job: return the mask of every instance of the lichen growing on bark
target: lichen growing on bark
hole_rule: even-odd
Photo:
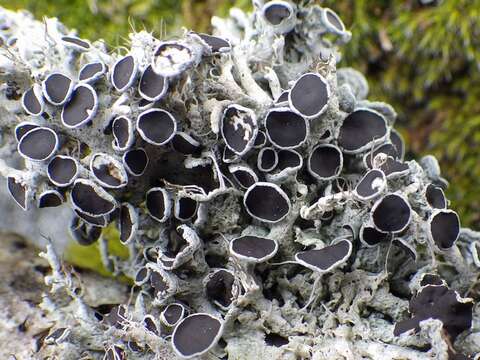
[[[2,152],[0,174],[5,177],[8,191],[20,208],[36,213],[36,208],[57,207],[72,214],[70,223],[61,224],[81,246],[98,242],[103,266],[115,275],[128,277],[132,285],[129,299],[95,308],[85,300],[80,277],[63,266],[52,240],[41,255],[52,266],[44,281],[50,288],[39,306],[57,320],[35,356],[57,356],[63,359],[161,359],[197,357],[239,359],[270,358],[293,359],[300,358],[443,359],[474,355],[480,351],[478,289],[480,234],[461,228],[459,216],[451,209],[443,191],[447,185],[433,156],[418,161],[405,159],[405,143],[394,128],[397,113],[389,104],[369,101],[366,78],[351,68],[337,68],[342,48],[352,37],[335,11],[307,2],[253,0],[254,12],[249,14],[233,8],[228,19],[213,18],[214,36],[189,31],[177,39],[157,39],[147,32],[131,33],[129,47],[108,53],[104,42],[81,40],[54,19],[38,22],[27,14],[1,10],[3,44],[0,50]],[[110,253],[106,231],[117,225],[120,242],[129,249],[127,258]]]

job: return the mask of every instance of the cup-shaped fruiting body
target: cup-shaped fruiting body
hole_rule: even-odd
[[[102,229],[101,227],[95,226],[88,224],[78,217],[74,216],[71,221],[69,228],[69,232],[72,236],[80,245],[86,246],[90,245],[94,243],[99,239],[101,235]]]
[[[170,216],[171,212],[171,199],[170,195],[166,189],[158,187],[155,187],[146,192],[146,197],[145,204],[148,214],[154,219],[159,222],[164,222],[168,220]]]
[[[230,165],[228,169],[242,189],[247,189],[254,184],[259,181],[257,174],[249,167],[246,165]]]
[[[89,84],[81,83],[75,87],[69,100],[65,104],[61,113],[61,121],[64,126],[71,129],[78,128],[90,122],[95,117],[98,107],[98,99],[96,91]]]
[[[74,82],[67,76],[61,73],[51,73],[42,83],[42,88],[43,94],[45,98],[49,103],[53,105],[60,106],[66,103],[70,97],[73,91],[74,86]]]
[[[368,201],[373,199],[377,197],[384,192],[387,186],[387,182],[386,177],[382,170],[372,169],[365,174],[355,187],[354,191],[354,195],[360,200],[364,201]]]
[[[440,285],[447,286],[447,283],[438,275],[436,274],[426,273],[421,274],[420,285],[422,287],[429,285]]]
[[[276,98],[274,102],[275,106],[281,107],[285,107],[289,105],[289,90],[285,90],[287,91],[284,91]]]
[[[152,68],[155,73],[166,78],[169,78],[177,76],[181,74],[188,69],[195,63],[197,56],[192,48],[188,45],[182,42],[174,41],[167,41],[159,44],[155,50],[152,62]]]
[[[143,318],[142,323],[142,324],[147,332],[149,332],[157,336],[159,336],[160,335],[159,326],[158,327],[157,322],[155,319],[152,315],[147,315]]]
[[[318,117],[326,111],[331,94],[330,86],[325,78],[321,75],[317,73],[307,73],[303,75],[295,82],[288,95],[289,106],[294,111],[305,118],[309,119],[313,119]]]
[[[95,62],[87,63],[80,69],[78,77],[79,82],[85,82],[83,83],[93,84],[103,76],[107,73],[107,67],[104,63],[100,61]]]
[[[424,195],[428,205],[434,209],[446,209],[447,207],[447,200],[445,196],[444,192],[440,187],[433,184],[428,184],[426,188],[425,189]]]
[[[147,152],[142,148],[138,148],[136,149],[132,149],[125,152],[122,158],[122,161],[127,172],[134,176],[139,176],[143,175],[146,170],[149,163],[149,158]]]
[[[291,3],[285,1],[277,0],[272,0],[274,1],[269,1],[262,7],[261,11],[261,15],[263,20],[268,27],[272,29],[277,34],[284,34],[288,33],[293,30],[295,26],[297,21],[296,14],[296,10]]]
[[[381,243],[387,242],[391,238],[389,234],[378,231],[375,227],[363,224],[360,229],[359,234],[359,238],[363,245],[367,247],[371,247],[376,246]]]
[[[382,115],[374,110],[368,109],[357,109],[345,118],[340,128],[338,139],[338,143],[344,153],[351,154],[356,154],[367,150],[376,145],[384,142],[389,133],[386,120]]]
[[[270,147],[265,147],[260,150],[258,154],[257,161],[257,167],[260,171],[264,172],[268,172],[274,170],[277,165],[279,160],[277,151],[274,148]]]
[[[297,151],[293,150],[282,150],[277,151],[278,157],[278,162],[274,170],[266,174],[267,180],[271,182],[280,183],[285,181],[296,174],[303,166],[303,157]]]
[[[207,50],[207,55],[213,55],[227,53],[231,51],[231,43],[227,39],[217,36],[201,33],[191,32],[187,35],[195,37]]]
[[[338,177],[343,168],[343,154],[337,146],[329,144],[319,144],[313,148],[308,160],[308,170],[312,176],[321,181],[330,180]]]
[[[42,89],[40,85],[35,84],[22,95],[22,106],[25,111],[29,114],[33,116],[38,116],[42,114],[44,110],[44,101],[42,93]]]
[[[446,250],[454,246],[460,234],[460,220],[457,213],[453,210],[439,209],[435,209],[427,221],[427,233],[429,240],[441,250]]]
[[[192,175],[188,185],[183,185],[179,195],[189,197],[200,202],[207,202],[223,192],[227,189],[225,177],[222,172],[218,161],[212,153],[205,153],[205,157],[199,158],[187,157],[184,163],[185,167]],[[198,171],[199,176],[193,174],[197,172]]]
[[[62,36],[61,40],[64,45],[68,48],[70,48],[80,52],[84,52],[90,50],[91,46],[88,41],[79,38],[75,36]]]
[[[156,101],[160,99],[166,95],[168,88],[168,79],[154,72],[150,64],[143,72],[140,79],[138,87],[138,91],[141,96],[145,99],[149,101]]]
[[[372,151],[365,153],[363,160],[363,162],[366,168],[379,168],[383,164],[375,164],[375,160],[379,154],[384,154],[383,158],[392,157],[399,160],[399,156],[397,151],[395,145],[389,143],[385,143],[377,147]]]
[[[393,334],[397,336],[408,331],[419,331],[421,321],[431,318],[440,320],[443,324],[444,329],[453,343],[461,332],[470,328],[472,323],[472,316],[473,300],[469,298],[463,298],[455,291],[450,289],[444,285],[426,285],[410,300],[409,311],[412,317],[396,323]]]
[[[268,223],[275,223],[281,221],[289,214],[291,207],[290,199],[284,191],[276,184],[265,182],[257,182],[246,191],[243,202],[246,210],[250,216],[260,221]]]
[[[224,146],[222,153],[222,161],[227,164],[236,163],[240,161],[241,161],[241,157],[232,151],[228,146]]]
[[[111,82],[115,89],[119,92],[123,92],[132,86],[137,77],[138,71],[138,63],[135,57],[129,54],[117,60],[114,65],[111,72]]]
[[[188,314],[188,310],[184,304],[177,302],[169,304],[161,313],[160,316],[160,322],[167,327],[173,327],[177,326],[180,321]]]
[[[226,145],[231,151],[240,156],[244,155],[253,147],[258,130],[257,123],[257,119],[255,114],[252,110],[236,104],[230,105],[224,110],[220,127],[221,133]]]
[[[31,130],[40,127],[40,125],[36,124],[36,123],[28,121],[23,121],[16,125],[15,129],[14,131],[17,142],[19,142],[24,135]]]
[[[267,137],[264,131],[258,130],[257,135],[255,139],[254,146],[252,146],[256,149],[260,149],[267,144]]]
[[[303,165],[303,159],[299,152],[292,150],[279,150],[277,152],[278,158],[278,162],[275,170],[280,172],[287,171],[291,172],[299,170]]]
[[[141,286],[147,283],[150,279],[151,271],[149,268],[145,267],[140,267],[137,271],[134,276],[134,281],[135,285],[140,286]]]
[[[29,160],[41,162],[47,160],[53,156],[58,149],[59,145],[59,140],[57,134],[52,129],[45,127],[38,127],[30,130],[22,136],[18,144],[18,151],[21,156]]]
[[[386,159],[380,167],[380,168],[384,173],[389,180],[399,178],[409,174],[410,170],[409,165],[398,160],[388,155]]]
[[[135,141],[134,128],[134,124],[130,119],[125,116],[119,116],[114,119],[112,123],[112,134],[114,138],[112,141],[112,148],[117,151],[125,151],[129,149]]]
[[[190,135],[184,132],[177,132],[174,136],[171,142],[173,149],[178,152],[184,155],[198,155],[201,150],[201,143],[195,139]]]
[[[275,146],[281,149],[293,149],[302,145],[307,139],[309,135],[309,123],[305,118],[299,115],[288,108],[274,108],[268,112],[265,121],[266,134],[270,142]]]
[[[149,263],[145,266],[150,270],[150,284],[154,290],[156,299],[157,299],[161,302],[165,301],[176,293],[178,288],[178,278],[174,274],[162,269],[157,264]]]
[[[221,309],[227,311],[239,293],[239,285],[233,272],[225,269],[214,269],[204,278],[203,282],[206,298]]]
[[[63,204],[65,200],[63,195],[61,193],[56,190],[52,189],[44,191],[42,193],[37,196],[37,202],[38,208],[57,207]]]
[[[7,190],[14,200],[24,211],[28,210],[30,199],[32,195],[32,192],[29,186],[21,179],[14,176],[8,176],[7,179]]]
[[[95,226],[103,228],[107,226],[108,224],[108,217],[103,215],[95,216],[91,216],[83,213],[75,209],[74,211],[76,215],[80,218],[86,223]]]
[[[104,153],[97,153],[92,155],[90,162],[90,171],[94,179],[102,186],[106,188],[115,189],[121,188],[126,186],[128,182],[128,176],[126,172],[122,163],[116,159],[109,155]]]
[[[338,35],[344,38],[344,42],[348,42],[351,37],[351,32],[347,31],[345,26],[343,22],[337,14],[332,10],[328,8],[324,8],[322,12],[322,24],[326,27],[327,31]]]
[[[165,248],[160,251],[158,259],[160,264],[164,269],[169,270],[177,269],[178,268],[187,262],[190,261],[194,254],[201,246],[201,241],[195,230],[186,225],[180,225],[175,230],[171,230],[167,235]]]
[[[70,185],[75,181],[79,174],[79,165],[76,159],[73,158],[73,157],[61,155],[57,155],[51,159],[48,165],[47,170],[47,175],[50,181],[55,185],[61,187],[66,187]]]
[[[229,246],[230,253],[237,258],[249,263],[261,263],[266,261],[275,256],[278,250],[278,244],[275,240],[251,235],[246,235],[232,239]]]
[[[196,313],[186,317],[176,326],[172,335],[172,346],[177,355],[185,359],[197,357],[207,352],[218,343],[223,333],[224,324],[222,320],[214,316],[207,313]]]
[[[156,103],[157,102],[151,102],[143,98],[141,98],[136,104],[138,108],[138,110],[142,111],[145,110],[151,109]]]
[[[322,273],[330,271],[346,262],[350,256],[352,251],[352,244],[349,240],[343,239],[331,245],[326,246],[321,249],[308,250],[295,254],[295,260],[302,265],[316,272]]]
[[[137,130],[142,138],[147,142],[153,145],[159,146],[167,144],[174,136],[177,130],[177,122],[173,115],[166,110],[153,108],[145,111],[138,115],[136,126]]]
[[[120,240],[122,244],[129,244],[135,238],[138,228],[138,224],[139,220],[138,218],[138,214],[134,206],[128,203],[121,203],[120,210],[118,222],[120,235]]]
[[[176,197],[174,204],[174,214],[175,218],[183,222],[191,220],[196,216],[198,210],[199,204],[196,200],[186,197]]]
[[[73,208],[89,216],[96,216],[107,215],[113,212],[117,207],[117,203],[114,197],[92,181],[84,179],[77,179],[75,181],[70,194],[70,198]]]
[[[411,207],[407,199],[401,195],[397,194],[391,193],[378,200],[371,209],[371,216],[375,228],[381,232],[386,233],[399,233],[406,229],[410,223],[412,216],[412,212]]]
[[[149,264],[154,264],[158,267],[156,263],[158,259],[158,254],[159,250],[158,247],[154,246],[147,246],[143,248],[142,252],[143,260],[147,261],[145,266],[148,268]]]

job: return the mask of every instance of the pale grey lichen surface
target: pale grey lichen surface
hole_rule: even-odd
[[[54,19],[34,20],[29,13],[0,9],[0,124],[2,131],[0,174],[9,180],[17,201],[28,210],[26,218],[7,228],[34,238],[41,222],[54,224],[55,232],[42,225],[40,233],[52,239],[41,254],[52,268],[43,278],[48,288],[38,305],[49,317],[48,339],[16,358],[53,359],[165,359],[192,357],[173,346],[176,329],[167,325],[164,311],[169,304],[180,302],[190,314],[208,313],[222,325],[198,359],[478,359],[480,351],[479,260],[480,233],[455,227],[455,213],[432,203],[427,194],[430,184],[438,195],[447,184],[434,157],[405,161],[401,140],[393,128],[397,114],[390,105],[368,100],[368,83],[355,69],[341,68],[341,49],[352,37],[334,13],[308,1],[255,1],[252,15],[233,8],[228,19],[213,18],[214,33],[223,46],[216,48],[202,36],[187,31],[181,39],[160,39],[145,31],[131,34],[128,48],[108,51],[102,41],[73,46],[61,37],[75,35]],[[78,79],[80,68],[91,62],[101,62],[109,69],[87,87],[95,94],[95,106],[85,106],[85,121],[73,125],[62,116],[62,106],[53,106],[40,86],[55,71],[70,77],[73,86],[87,83]],[[116,275],[124,275],[136,281],[129,294],[120,293],[113,281],[83,282],[81,275],[63,266],[60,260],[68,227],[82,244],[99,241],[104,263]],[[276,144],[264,121],[276,107],[306,119],[306,137],[290,148]],[[313,115],[301,111],[301,99],[292,96],[277,102],[282,93],[298,86],[301,76],[310,73],[325,86],[326,105]],[[449,320],[442,322],[440,314],[420,316],[418,310],[409,315],[409,305],[426,290],[455,289],[454,306],[445,310]],[[361,111],[385,127],[382,134],[353,150],[347,145],[345,124]],[[276,248],[257,263],[233,250],[232,241],[244,236],[275,240]],[[74,183],[57,187],[48,173],[50,157],[66,154],[78,162]],[[125,261],[110,255],[100,229],[113,221],[119,226],[131,256]],[[276,152],[299,157],[301,163],[260,172],[257,157],[262,147],[273,147]],[[47,160],[32,159],[44,146],[28,148],[26,139],[37,129],[51,128],[59,139]],[[311,163],[316,147],[326,144],[338,150],[340,160],[329,176],[314,169],[330,162]],[[141,175],[126,167],[125,152],[143,147],[150,160]],[[41,221],[36,206],[46,192],[65,203]],[[143,91],[141,75],[147,68],[162,85],[155,100]],[[38,115],[28,115],[21,96],[34,87],[42,108]],[[372,167],[382,175],[372,185],[372,195],[362,196],[357,184]],[[392,219],[381,204],[389,196],[402,205],[407,208]],[[190,199],[197,206],[192,217],[182,218],[178,208],[181,199]],[[114,76],[119,60],[131,60],[133,72],[125,79]],[[415,331],[393,331],[415,314],[423,320]],[[141,123],[153,108],[163,129],[160,133]],[[271,197],[248,199],[261,186],[272,188],[278,202],[269,203]],[[183,154],[172,144],[180,133],[188,140],[192,153]],[[234,174],[241,167],[254,179],[246,187]],[[374,244],[366,241],[365,227],[385,237]],[[123,117],[127,128],[117,133],[112,121]],[[409,219],[399,229],[385,230],[407,214]],[[431,225],[440,213],[454,223]],[[75,92],[66,94],[64,109],[76,101]],[[34,129],[20,134],[18,124],[26,121]],[[360,138],[371,129],[360,127],[352,133]],[[253,143],[262,131],[269,133],[265,142]],[[201,328],[192,329],[192,336],[212,330]],[[229,134],[239,132],[243,135],[230,143]],[[458,322],[459,334],[447,327]],[[435,280],[425,283],[426,274],[434,275]],[[264,202],[275,205],[270,210],[262,208]],[[72,225],[65,219],[77,213]],[[307,255],[320,256],[314,264]],[[267,13],[273,5],[280,13]],[[0,318],[4,323],[17,318]]]

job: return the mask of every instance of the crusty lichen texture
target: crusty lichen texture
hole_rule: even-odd
[[[367,100],[369,86],[361,73],[341,66],[341,49],[352,37],[336,13],[307,1],[254,1],[251,15],[233,8],[228,19],[213,18],[214,36],[186,31],[180,39],[158,39],[148,32],[131,33],[128,47],[109,52],[101,41],[92,42],[80,39],[54,19],[35,20],[27,13],[0,10],[1,27],[0,70],[0,109],[2,136],[0,174],[5,177],[8,191],[20,208],[35,213],[37,208],[71,208],[72,222],[54,224],[67,228],[81,246],[98,242],[105,267],[116,275],[131,279],[131,291],[125,300],[94,307],[85,300],[81,275],[64,268],[52,242],[41,255],[52,265],[44,280],[51,289],[39,306],[56,320],[31,357],[68,359],[161,359],[184,358],[230,359],[473,359],[480,351],[479,266],[480,234],[461,228],[459,217],[442,193],[447,184],[434,157],[406,161],[403,140],[394,129],[396,111],[387,104]],[[117,225],[121,242],[130,250],[125,259],[109,254],[106,232]]]

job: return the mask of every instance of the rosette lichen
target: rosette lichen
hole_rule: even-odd
[[[129,47],[109,53],[103,42],[79,39],[54,19],[37,22],[26,13],[1,10],[3,44],[0,49],[2,157],[0,172],[6,179],[8,192],[22,209],[35,212],[35,206],[69,208],[73,220],[65,226],[80,245],[99,243],[105,267],[132,280],[129,301],[94,307],[83,298],[79,280],[62,266],[52,243],[43,254],[53,269],[44,279],[52,289],[39,306],[55,316],[55,324],[39,348],[43,356],[56,356],[62,359],[160,359],[200,357],[238,359],[358,359],[445,359],[480,352],[479,311],[470,297],[478,297],[478,234],[460,227],[459,216],[449,208],[442,190],[448,185],[441,175],[435,158],[405,161],[403,139],[393,128],[397,114],[388,104],[366,100],[369,85],[358,71],[340,67],[340,47],[352,38],[337,13],[307,1],[253,1],[255,11],[249,15],[233,8],[228,19],[213,18],[214,36],[187,31],[178,39],[158,39],[148,32],[131,33]],[[111,223],[118,227],[120,242],[128,248],[130,256],[124,260],[109,254],[105,232]]]

